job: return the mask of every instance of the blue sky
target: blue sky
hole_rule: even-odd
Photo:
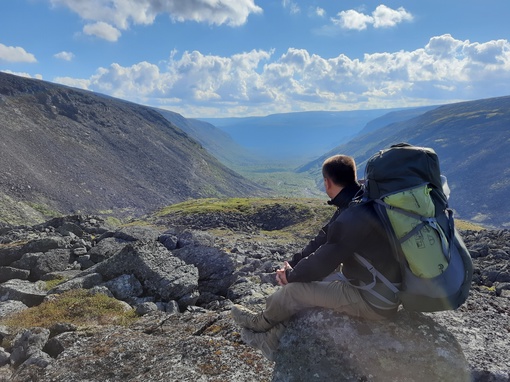
[[[223,117],[265,115],[283,112],[318,110],[350,110],[418,106],[510,95],[510,0],[417,0],[413,1],[279,0],[0,0],[0,71],[21,75],[90,90],[139,103],[176,111],[187,117]]]

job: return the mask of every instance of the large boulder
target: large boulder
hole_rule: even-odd
[[[228,254],[216,248],[203,246],[186,246],[186,247],[172,251],[173,255],[184,261],[185,263],[194,265],[199,270],[199,288],[202,293],[206,292],[224,296],[226,295],[229,287],[234,283],[235,279],[236,264]]]
[[[47,293],[44,287],[44,282],[38,282],[34,283],[24,280],[13,279],[1,284],[0,285],[0,301],[14,300],[21,302],[29,307],[33,307],[42,303]]]
[[[183,309],[189,305],[194,305],[199,296],[198,287],[198,271],[195,266],[187,264],[173,255],[160,243],[156,241],[137,241],[127,245],[118,253],[93,267],[91,271],[101,274],[104,279],[108,281],[125,274],[132,274],[138,279],[148,294],[157,297],[162,301],[176,300]]]
[[[32,253],[27,253],[22,256],[20,260],[13,262],[11,266],[21,269],[30,270],[30,278],[33,280],[40,280],[45,274],[57,271],[63,271],[67,269],[72,262],[73,257],[69,249],[60,248],[58,249],[53,249],[49,250],[45,253],[40,252]]]
[[[327,310],[314,309],[299,314],[292,319],[280,340],[280,346],[275,358],[273,382],[322,381],[360,381],[425,382],[466,382],[471,380],[469,366],[455,337],[427,316],[400,311],[394,320],[373,321],[361,320]]]

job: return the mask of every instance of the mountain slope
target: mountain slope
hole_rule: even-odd
[[[115,215],[121,212],[132,214],[146,213],[164,205],[198,197],[252,195],[261,189],[221,164],[200,145],[181,130],[152,109],[101,95],[35,80],[0,73],[0,194],[10,198],[66,213],[112,210]]]
[[[357,135],[362,135],[367,134],[376,130],[380,128],[391,124],[408,120],[416,117],[423,114],[428,111],[435,109],[438,106],[428,106],[424,107],[421,107],[395,111],[387,113],[380,117],[374,119],[367,123],[365,127]]]
[[[367,159],[376,152],[398,142],[407,142],[415,145],[431,147],[439,154],[442,172],[447,176],[452,191],[451,203],[460,218],[477,222],[490,226],[510,226],[510,127],[510,96],[452,104],[442,106],[404,122],[394,123],[354,139],[346,144],[340,146],[302,168],[316,174],[319,183],[321,164],[326,157],[338,153],[343,153],[354,156],[357,160],[360,177],[362,177]]]
[[[207,122],[196,119],[187,118],[177,113],[162,109],[154,109],[169,121],[180,128],[198,142],[216,158],[229,167],[251,165],[259,160],[257,156],[235,142],[229,134],[222,130]]]

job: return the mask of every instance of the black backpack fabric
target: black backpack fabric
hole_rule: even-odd
[[[398,289],[394,289],[405,309],[415,311],[429,312],[456,309],[464,303],[469,293],[473,273],[471,257],[463,241],[454,225],[453,211],[448,207],[448,199],[443,190],[442,179],[438,157],[433,149],[401,143],[376,153],[368,160],[365,171],[365,182],[361,203],[372,203],[386,230],[392,244],[393,251],[401,266],[403,283]],[[421,215],[412,204],[423,204],[425,200],[429,203],[427,216]],[[406,224],[413,222],[413,226],[402,232],[403,227],[398,227],[399,217],[407,219]],[[412,242],[414,250],[422,253],[410,253],[406,245]],[[388,285],[377,270],[375,276]],[[401,205],[391,205],[390,200],[399,200]],[[420,267],[429,269],[417,271]],[[430,260],[434,265],[430,269]],[[427,246],[429,242],[435,245]],[[420,199],[414,196],[419,195]]]

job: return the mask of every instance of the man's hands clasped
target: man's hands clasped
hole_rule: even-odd
[[[281,286],[288,284],[287,278],[286,275],[286,270],[293,269],[287,261],[285,261],[283,267],[279,269],[276,270],[276,282]]]

